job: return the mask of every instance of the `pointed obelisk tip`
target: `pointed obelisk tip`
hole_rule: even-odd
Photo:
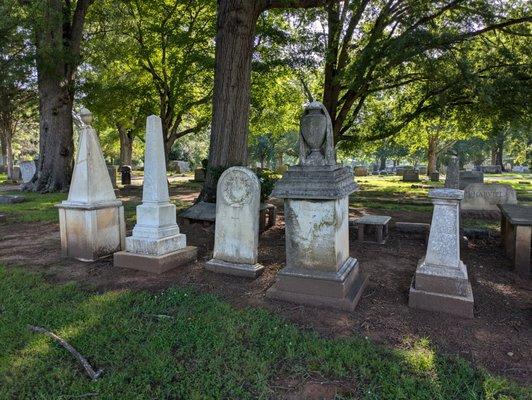
[[[92,124],[93,118],[92,114],[87,108],[83,107],[80,111],[80,117],[82,121],[84,124],[89,126]]]
[[[165,202],[169,200],[167,179],[166,174],[166,162],[161,118],[154,115],[149,115],[146,121],[146,131],[144,169],[143,202]]]

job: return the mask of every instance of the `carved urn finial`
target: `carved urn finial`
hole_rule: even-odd
[[[91,126],[93,120],[93,116],[92,114],[87,108],[83,107],[80,111],[80,117],[83,123],[88,126]]]
[[[318,101],[314,101],[307,105],[301,118],[300,127],[300,165],[312,165],[319,166],[336,164],[333,139],[332,125],[330,117],[324,105]]]

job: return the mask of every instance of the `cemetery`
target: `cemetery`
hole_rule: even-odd
[[[532,162],[529,102],[529,29],[526,4],[516,1],[510,7],[485,0],[462,9],[458,2],[417,4],[310,0],[187,2],[95,2],[81,0],[40,6],[8,1],[0,4],[0,62],[0,196],[0,399],[458,399],[517,400],[531,399],[532,321]]]

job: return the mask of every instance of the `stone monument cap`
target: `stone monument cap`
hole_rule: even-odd
[[[80,117],[83,123],[87,125],[91,125],[93,120],[93,116],[91,112],[87,108],[83,107],[80,111]]]
[[[463,190],[447,188],[435,188],[437,189],[433,189],[429,190],[428,195],[430,198],[443,199],[454,199],[459,200],[463,199],[464,195],[464,191]]]

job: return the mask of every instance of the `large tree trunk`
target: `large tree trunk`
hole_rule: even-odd
[[[73,94],[61,81],[54,79],[40,78],[38,84],[39,94],[40,128],[39,160],[35,177],[25,188],[36,191],[44,192],[66,191],[69,186],[73,168],[73,121],[72,117],[73,99]]]
[[[427,175],[429,176],[433,173],[435,173],[437,169],[438,147],[439,141],[437,135],[430,135],[428,140],[427,159]]]
[[[261,11],[260,2],[255,0],[218,0],[218,17],[217,22],[215,83],[213,101],[213,113],[207,178],[199,199],[210,202],[215,202],[217,178],[221,169],[237,165],[247,165],[247,143],[249,122],[251,67],[253,44],[256,22]]]
[[[132,147],[134,138],[132,134],[131,130],[126,129],[123,125],[117,123],[117,129],[119,134],[120,142],[120,165],[122,166],[127,165],[132,166]]]

